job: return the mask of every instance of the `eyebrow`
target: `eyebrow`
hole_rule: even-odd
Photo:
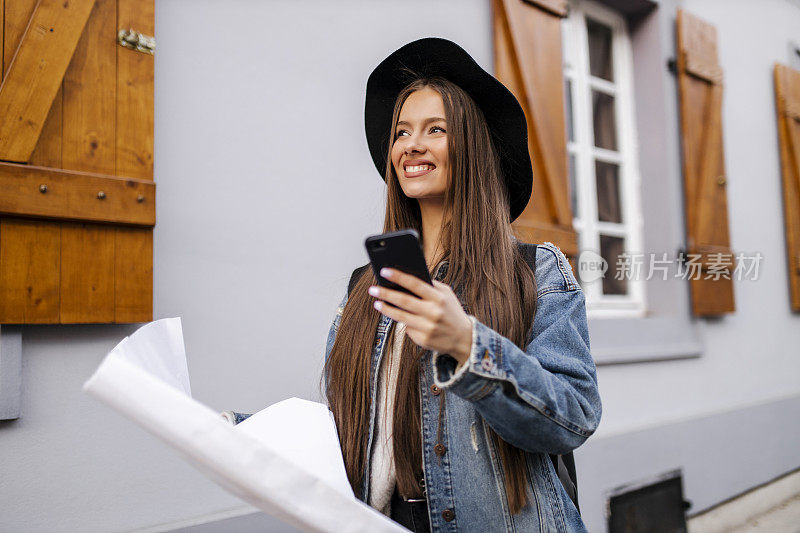
[[[432,117],[428,118],[423,121],[423,125],[433,122],[441,121],[445,122],[447,121],[443,118],[439,117]],[[397,125],[405,125],[409,126],[411,125],[409,122],[405,121],[398,121]]]

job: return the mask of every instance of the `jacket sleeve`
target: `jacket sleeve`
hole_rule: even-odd
[[[345,294],[338,306],[328,333],[326,345],[324,361],[327,362],[327,359],[332,349],[336,337],[343,312],[345,306],[348,298],[348,294]]]
[[[590,353],[584,294],[581,289],[566,291],[554,291],[539,296],[531,340],[524,351],[507,338],[470,316],[473,326],[472,349],[467,363],[455,374],[456,362],[450,355],[433,353],[434,382],[441,388],[446,389],[471,402],[482,417],[504,440],[525,451],[558,454],[564,454],[580,446],[597,428],[602,412],[594,363]]]

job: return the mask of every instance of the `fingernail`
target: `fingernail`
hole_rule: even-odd
[[[380,310],[381,308],[381,302],[379,301],[375,301],[373,305],[376,310]]]
[[[390,269],[386,268],[382,268],[380,272],[380,275],[385,278],[387,278],[391,277],[392,274]]]
[[[379,294],[379,290],[377,287],[373,286],[371,286],[368,291],[369,294],[373,296],[377,296]]]

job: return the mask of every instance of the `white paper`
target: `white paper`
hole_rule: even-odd
[[[354,497],[346,477],[333,421],[326,406],[294,398],[280,402],[254,415],[239,425],[233,426],[212,410],[191,398],[186,360],[179,318],[155,321],[142,327],[108,354],[83,389],[106,403],[174,447],[200,471],[248,503],[307,532],[399,532],[408,530]]]
[[[332,414],[326,405],[297,398],[291,398],[275,404],[253,415],[235,426],[236,430],[243,432],[268,445],[282,457],[302,469],[309,470],[344,495],[351,497],[355,497],[347,477],[345,466],[341,453],[335,424]]]

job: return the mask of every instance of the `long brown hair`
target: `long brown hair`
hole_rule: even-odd
[[[509,201],[500,168],[499,156],[481,110],[463,89],[441,77],[416,78],[399,94],[395,103],[388,147],[392,145],[400,110],[407,97],[416,90],[429,86],[442,96],[445,111],[450,172],[445,199],[445,219],[440,238],[443,259],[449,262],[442,281],[450,285],[459,296],[466,311],[522,348],[526,345],[536,310],[536,281],[533,273],[515,245],[509,217]],[[374,309],[367,288],[376,282],[371,269],[365,269],[351,291],[343,312],[335,341],[325,365],[322,378],[326,396],[336,422],[347,475],[356,494],[361,494],[366,462],[370,409],[370,383],[372,355],[380,313]],[[393,449],[398,490],[404,498],[419,496],[422,471],[420,393],[420,360],[425,351],[406,336],[402,342],[393,416]],[[502,461],[510,512],[516,513],[527,504],[527,467],[524,451],[504,441],[490,428],[491,437]],[[422,234],[420,210],[417,201],[404,195],[387,152],[386,180],[387,196],[384,232],[412,227]]]

